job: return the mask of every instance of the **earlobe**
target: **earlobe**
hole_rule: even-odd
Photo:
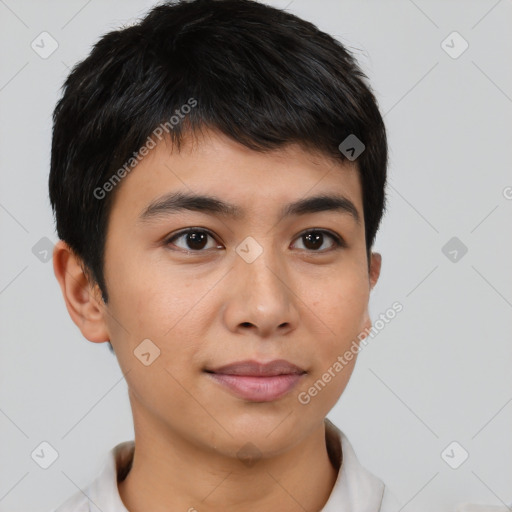
[[[64,241],[59,240],[53,250],[53,266],[55,275],[59,283],[67,309],[74,323],[78,326],[84,337],[90,341],[99,343],[110,340],[105,320],[104,307],[98,298],[102,295],[96,292],[97,286],[92,286],[83,271],[78,258]]]

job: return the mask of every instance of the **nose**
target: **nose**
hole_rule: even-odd
[[[225,303],[224,314],[224,320],[230,331],[241,333],[245,331],[254,333],[261,337],[271,337],[275,335],[283,335],[296,329],[299,319],[298,303],[299,299],[295,291],[294,278],[283,262],[279,262],[277,258],[272,255],[270,249],[266,249],[253,262],[246,262],[242,257],[236,256],[233,267],[229,275],[228,297]]]

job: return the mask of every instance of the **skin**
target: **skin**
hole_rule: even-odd
[[[69,314],[87,340],[97,343],[111,341],[128,386],[134,421],[136,450],[131,472],[118,486],[122,500],[131,512],[182,510],[251,512],[271,509],[286,512],[319,511],[328,499],[338,474],[331,464],[326,450],[324,418],[341,396],[353,371],[356,357],[305,406],[298,401],[298,394],[312,386],[364,330],[372,328],[368,310],[370,292],[380,277],[381,255],[373,252],[369,272],[366,255],[362,195],[358,172],[353,162],[339,163],[295,145],[264,154],[247,149],[222,134],[208,130],[178,151],[162,141],[118,184],[108,225],[104,272],[110,299],[105,305],[96,285],[88,282],[77,259],[62,240],[54,246],[54,272],[60,284]],[[205,374],[204,369],[247,359],[266,361],[284,358],[308,371],[297,388],[273,402],[256,402],[240,399]],[[236,220],[199,212],[182,211],[142,224],[137,217],[152,200],[175,190],[211,194],[245,209],[245,218]],[[279,220],[281,205],[309,196],[337,192],[352,200],[362,218],[359,225],[347,213],[325,211]],[[172,234],[189,227],[212,231],[204,248],[193,253],[185,235],[165,244]],[[329,230],[343,237],[348,247],[338,248],[327,234],[317,248],[308,244],[302,233],[310,228]],[[255,239],[264,252],[249,264],[234,251],[248,235]],[[147,367],[133,353],[143,339],[149,339],[160,349],[160,355]],[[242,463],[236,454],[248,441],[257,447],[261,456],[252,466]]]

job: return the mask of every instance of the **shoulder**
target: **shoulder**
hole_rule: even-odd
[[[57,508],[50,511],[51,512],[128,512],[119,495],[117,482],[120,476],[125,474],[132,460],[134,451],[134,441],[125,441],[113,447],[103,460],[100,466],[101,470],[95,479],[86,487],[77,491],[73,494]]]
[[[342,461],[337,482],[335,486],[333,504],[336,499],[336,505],[341,504],[346,506],[358,504],[359,510],[367,510],[383,512],[399,512],[403,505],[382,480],[363,466],[360,462],[353,447],[344,432],[326,418],[326,428],[337,436],[341,445]],[[331,509],[327,508],[326,512]]]

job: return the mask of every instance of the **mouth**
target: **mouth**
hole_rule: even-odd
[[[242,361],[226,365],[213,369],[204,369],[205,373],[213,380],[238,397],[248,401],[259,402],[268,402],[277,400],[290,392],[307,373],[304,369],[285,360],[281,359],[272,361],[268,363],[262,363],[255,361]]]

